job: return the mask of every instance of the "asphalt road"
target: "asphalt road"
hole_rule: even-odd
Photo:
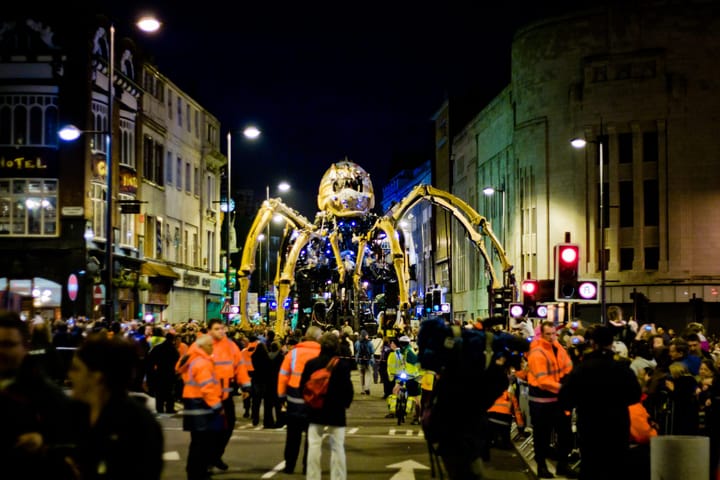
[[[360,395],[357,373],[353,371],[356,395],[348,413],[345,446],[347,459],[348,479],[368,480],[387,479],[394,480],[431,479],[431,474],[429,453],[420,426],[406,424],[399,427],[394,419],[386,419],[387,407],[382,397],[382,385],[372,385],[370,396]],[[249,420],[241,417],[237,422],[235,432],[228,446],[224,459],[230,468],[225,472],[216,471],[213,477],[219,480],[242,479],[279,479],[302,478],[300,458],[294,475],[283,474],[283,452],[285,440],[285,429],[264,429],[260,426],[254,428]],[[190,434],[181,430],[181,417],[159,417],[165,433],[165,465],[162,480],[185,479],[185,464]],[[493,451],[492,460],[488,466],[488,478],[511,480],[533,478],[531,473],[519,455],[515,452]],[[323,445],[322,461],[324,478],[329,478],[329,448],[326,440]],[[239,415],[243,412],[241,402],[237,401]]]

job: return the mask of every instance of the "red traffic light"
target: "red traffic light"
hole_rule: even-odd
[[[525,295],[529,295],[531,296],[535,295],[538,291],[538,282],[534,280],[524,280],[522,283],[522,290]]]
[[[568,245],[566,246],[560,246],[559,253],[560,260],[563,264],[567,264],[569,265],[577,263],[579,256],[578,247],[574,245]]]

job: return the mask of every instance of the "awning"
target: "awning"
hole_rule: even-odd
[[[146,275],[152,277],[163,277],[175,279],[179,279],[180,275],[176,273],[173,269],[164,264],[148,263],[144,263],[141,267],[141,274]]]

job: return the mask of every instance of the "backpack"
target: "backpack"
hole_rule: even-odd
[[[333,370],[339,359],[338,357],[333,357],[326,366],[313,372],[305,385],[303,391],[303,397],[306,403],[310,408],[319,409],[323,407],[325,398],[327,394],[330,378]]]
[[[372,346],[369,340],[365,339],[359,341],[358,350],[358,361],[363,365],[368,365],[373,355]]]

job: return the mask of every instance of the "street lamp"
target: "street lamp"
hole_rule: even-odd
[[[502,193],[501,202],[502,202],[501,207],[502,236],[501,242],[504,248],[508,248],[505,244],[506,236],[506,220],[505,216],[506,194],[504,186],[500,187],[490,186],[485,186],[482,191],[486,196],[491,196],[498,192]]]
[[[230,276],[231,256],[230,258],[231,248],[231,224],[230,220],[231,216],[231,212],[234,208],[234,203],[232,199],[232,132],[227,132],[227,156],[228,160],[227,171],[227,182],[226,215],[227,219],[226,232],[225,272],[225,286],[228,304],[232,304],[233,298],[233,292],[231,289]],[[243,130],[243,136],[250,140],[256,140],[261,135],[261,131],[255,126],[250,125]]]
[[[601,275],[600,284],[600,297],[601,305],[600,320],[601,324],[606,324],[606,273],[605,248],[604,201],[604,156],[603,154],[604,148],[602,140],[591,141],[581,138],[575,138],[570,142],[573,147],[578,149],[583,148],[589,143],[594,143],[598,145],[599,157],[599,218],[600,240],[600,251],[598,259],[600,264],[600,271]]]
[[[105,267],[106,273],[105,296],[105,320],[111,323],[114,319],[114,298],[112,281],[113,275],[113,241],[112,237],[113,185],[113,177],[112,154],[114,97],[115,51],[115,26],[111,22],[109,29],[108,93],[107,118],[107,129],[103,131],[83,131],[74,126],[70,125],[63,128],[57,133],[62,140],[69,141],[77,140],[82,133],[97,134],[104,134],[106,138],[106,184],[105,237],[106,241],[105,250]],[[157,19],[146,16],[139,19],[135,24],[139,29],[147,33],[152,33],[158,31],[161,25]]]
[[[267,223],[266,230],[266,280],[268,284],[265,293],[270,289],[270,222]],[[282,193],[289,191],[291,187],[289,183],[285,181],[281,181],[277,186],[277,190]],[[266,184],[266,201],[269,201],[270,197],[270,186]],[[268,308],[266,308],[267,316],[267,322],[269,323],[270,318],[269,315],[269,299],[267,299]],[[262,286],[262,283],[259,285]]]

